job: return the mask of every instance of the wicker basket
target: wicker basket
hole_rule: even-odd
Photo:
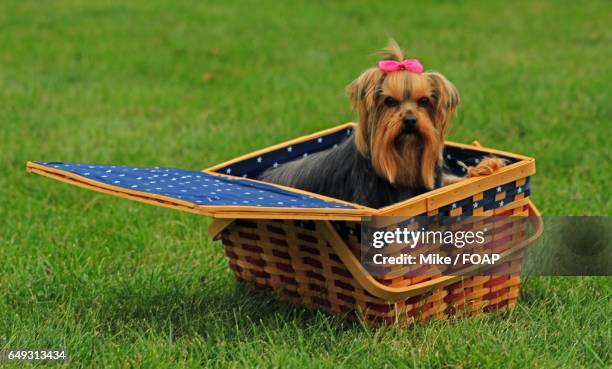
[[[529,177],[535,173],[535,162],[532,158],[482,147],[478,144],[468,145],[447,142],[445,149],[446,164],[460,176],[464,167],[456,162],[473,165],[484,156],[493,154],[505,158],[511,163],[490,176],[471,178],[380,209],[375,209],[291,188],[263,183],[253,179],[266,168],[335,146],[352,134],[354,123],[349,123],[261,150],[202,171],[190,171],[172,168],[151,168],[48,162],[27,162],[28,171],[87,189],[146,203],[213,217],[209,230],[210,236],[222,240],[230,266],[238,280],[271,289],[283,298],[311,308],[322,309],[334,314],[344,313],[354,317],[361,316],[367,321],[385,323],[406,322],[457,315],[474,315],[484,312],[510,309],[516,304],[520,285],[520,271],[523,249],[541,233],[541,223],[538,212],[528,198],[530,191]],[[480,217],[493,217],[499,215],[509,216],[510,224],[501,225],[490,241],[493,247],[503,239],[502,262],[486,272],[487,276],[473,276],[473,269],[457,275],[441,275],[405,273],[400,267],[374,277],[368,273],[360,261],[359,229],[363,220],[375,216],[408,218],[413,217],[426,217],[432,226],[454,217],[458,222]],[[536,233],[528,237],[525,219],[529,216]],[[252,192],[261,193],[261,202],[244,200]]]
[[[217,219],[210,225],[209,235],[221,241],[237,280],[274,291],[281,299],[315,309],[321,309],[333,314],[344,314],[354,318],[360,317],[368,322],[390,324],[456,316],[472,316],[487,312],[512,309],[516,305],[521,284],[520,273],[524,248],[540,236],[542,225],[539,213],[529,199],[529,176],[535,173],[534,159],[515,154],[482,148],[478,141],[471,145],[464,145],[448,142],[447,147],[496,155],[511,159],[515,162],[491,176],[470,179],[436,190],[415,198],[374,211],[370,215],[409,217],[427,216],[434,221],[450,217],[488,217],[523,218],[514,222],[510,231],[505,228],[491,243],[503,238],[502,261],[486,271],[487,276],[469,275],[451,275],[439,276],[390,273],[386,276],[373,278],[360,263],[360,242],[359,238],[362,216],[356,220],[336,220],[339,216],[331,215],[320,219],[285,214],[282,218],[261,216],[265,219]],[[221,172],[229,166],[244,162],[266,153],[312,139],[317,135],[295,140],[209,168],[209,172]],[[535,232],[528,238],[525,219],[530,219]]]
[[[210,232],[222,240],[230,266],[239,281],[250,282],[259,287],[272,289],[283,299],[312,308],[325,310],[333,314],[345,313],[354,317],[361,316],[367,321],[387,323],[410,322],[432,318],[445,318],[459,313],[472,316],[485,312],[509,309],[516,304],[520,286],[520,267],[523,255],[522,249],[540,234],[525,239],[523,234],[503,259],[504,263],[495,266],[500,275],[496,275],[496,270],[487,271],[487,276],[395,277],[387,279],[373,278],[365,272],[356,253],[359,248],[358,231],[346,232],[341,237],[339,229],[358,229],[360,222],[301,221],[297,220],[237,220],[229,224],[218,221],[212,223]],[[537,211],[529,201],[517,201],[507,206],[493,211],[496,215],[510,212],[519,216],[538,215]]]

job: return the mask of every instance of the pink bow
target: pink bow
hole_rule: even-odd
[[[416,59],[408,59],[400,62],[392,60],[382,60],[378,62],[378,67],[383,71],[388,73],[393,72],[404,69],[410,72],[417,73],[423,73],[423,67],[421,63]]]

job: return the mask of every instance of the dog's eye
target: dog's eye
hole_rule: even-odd
[[[428,97],[423,97],[419,99],[418,98],[417,105],[420,107],[427,107],[429,105],[430,101]]]
[[[391,97],[386,97],[384,101],[384,104],[388,107],[395,107],[399,105],[399,101]]]
[[[420,107],[427,107],[429,105],[430,101],[428,97],[423,97],[417,100],[417,105]]]

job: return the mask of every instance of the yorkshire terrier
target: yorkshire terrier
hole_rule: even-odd
[[[423,72],[423,67],[417,59],[405,60],[401,48],[393,40],[381,52],[383,59],[375,66],[367,70],[345,88],[358,115],[358,125],[353,135],[336,147],[282,165],[266,171],[259,176],[261,180],[296,188],[375,208],[383,207],[463,179],[452,175],[444,169],[443,150],[446,137],[454,114],[460,101],[459,94],[454,85],[441,74],[436,72]],[[487,175],[505,165],[502,159],[490,157],[482,160],[477,167],[468,167],[467,176]]]

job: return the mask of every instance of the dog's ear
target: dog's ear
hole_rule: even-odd
[[[371,110],[374,106],[376,95],[376,88],[383,74],[384,73],[377,68],[370,68],[365,71],[355,80],[348,85],[346,89],[351,101],[353,109],[360,113],[361,113],[360,108],[362,107]]]
[[[424,73],[429,80],[433,88],[433,120],[440,133],[442,139],[444,140],[450,127],[450,123],[460,101],[460,96],[455,86],[441,74],[436,72]]]
[[[367,157],[369,150],[367,142],[371,132],[369,132],[370,126],[368,122],[369,115],[375,107],[377,90],[378,86],[382,80],[383,76],[383,72],[377,68],[370,68],[365,71],[355,80],[346,87],[346,92],[348,93],[353,109],[357,112],[359,119],[359,126],[356,133],[356,143],[360,152]]]

